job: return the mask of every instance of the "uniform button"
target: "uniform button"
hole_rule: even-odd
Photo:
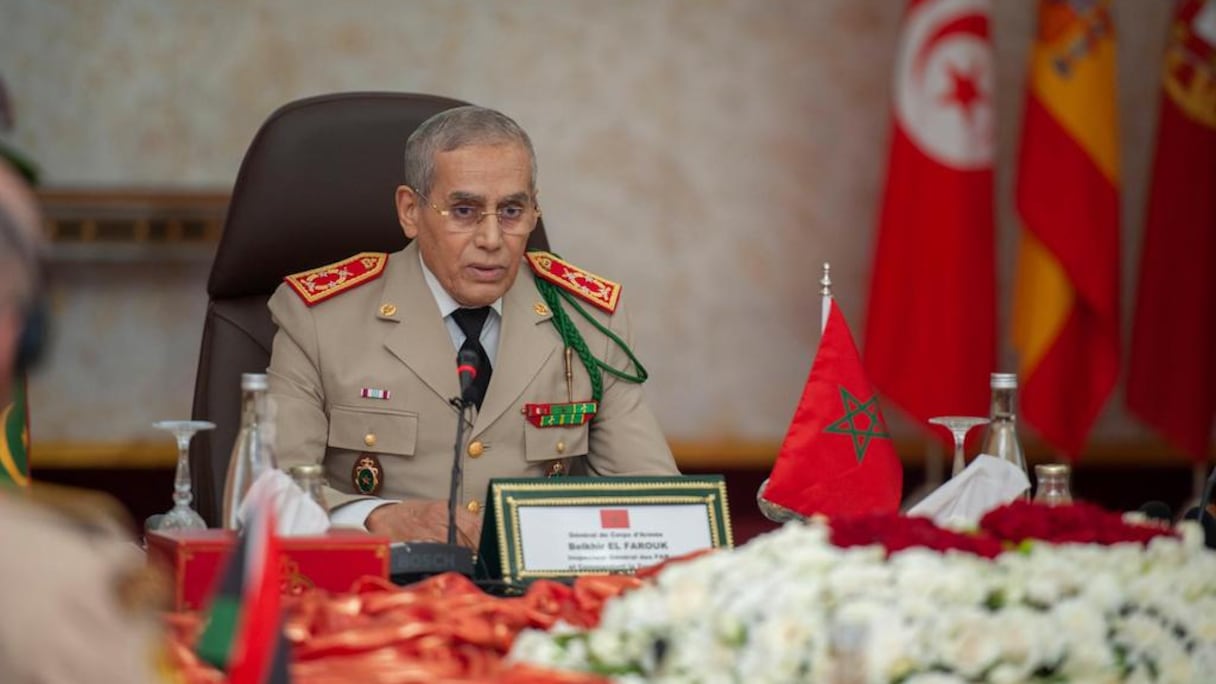
[[[485,448],[482,442],[478,441],[473,441],[468,445],[467,452],[470,457],[477,458],[483,454]]]
[[[395,315],[397,308],[394,304],[390,303],[384,303],[380,308],[380,315],[387,317],[391,317]]]
[[[476,500],[470,500],[466,507],[469,512],[475,514],[479,513],[481,509],[480,503]]]
[[[367,433],[364,438],[364,442],[366,446],[370,447],[374,447],[377,441],[377,436],[373,433]]]
[[[563,454],[566,448],[564,442],[559,440],[556,445],[556,452],[559,454]]]

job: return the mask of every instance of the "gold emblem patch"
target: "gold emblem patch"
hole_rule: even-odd
[[[383,470],[378,458],[375,454],[363,453],[356,462],[352,470],[352,483],[355,490],[362,494],[377,495],[383,487]]]

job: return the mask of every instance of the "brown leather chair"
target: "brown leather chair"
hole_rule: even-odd
[[[208,282],[208,302],[194,393],[193,418],[216,422],[216,430],[197,434],[190,447],[195,507],[211,527],[220,524],[223,488],[231,449],[239,428],[241,373],[266,371],[275,329],[266,306],[269,297],[287,274],[330,263],[362,251],[397,251],[407,244],[394,209],[394,190],[402,182],[404,143],[411,132],[430,115],[467,103],[432,95],[377,92],[356,92],[311,97],[286,104],[270,115],[256,134],[241,164]],[[541,224],[528,241],[531,249],[548,249],[548,242]]]

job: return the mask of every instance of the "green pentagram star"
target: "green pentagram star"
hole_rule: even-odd
[[[846,412],[843,417],[828,425],[824,430],[831,433],[847,435],[851,436],[857,461],[862,462],[870,440],[874,438],[890,439],[880,413],[876,393],[864,402],[851,394],[842,386],[839,388],[843,405]]]

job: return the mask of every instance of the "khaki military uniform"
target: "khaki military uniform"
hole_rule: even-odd
[[[269,371],[270,393],[275,408],[276,450],[280,466],[323,462],[331,507],[367,497],[352,481],[360,462],[377,467],[376,496],[389,499],[447,499],[458,413],[448,400],[459,395],[455,348],[424,277],[416,245],[390,255],[379,276],[309,305],[301,293],[284,283],[268,303],[277,328]],[[576,355],[572,358],[573,382],[568,397],[565,347],[551,320],[552,315],[525,263],[503,300],[500,336],[490,386],[462,447],[464,478],[460,502],[474,512],[480,509],[490,478],[538,476],[584,472],[596,475],[670,475],[678,472],[657,421],[645,402],[641,386],[605,374],[603,396],[596,415],[585,425],[536,428],[524,415],[524,405],[588,401],[593,396],[589,376]],[[626,355],[616,344],[576,313],[570,313],[593,355],[616,368],[630,368]],[[601,324],[630,343],[628,317],[618,304],[613,314],[587,307]]]
[[[165,657],[153,605],[143,600],[141,586],[148,577],[144,553],[105,516],[105,510],[85,508],[92,492],[65,492],[79,501],[67,501],[74,512],[33,501],[26,493],[0,488],[0,604],[0,682],[7,684],[72,684],[83,683],[142,684],[160,680],[156,665]]]

